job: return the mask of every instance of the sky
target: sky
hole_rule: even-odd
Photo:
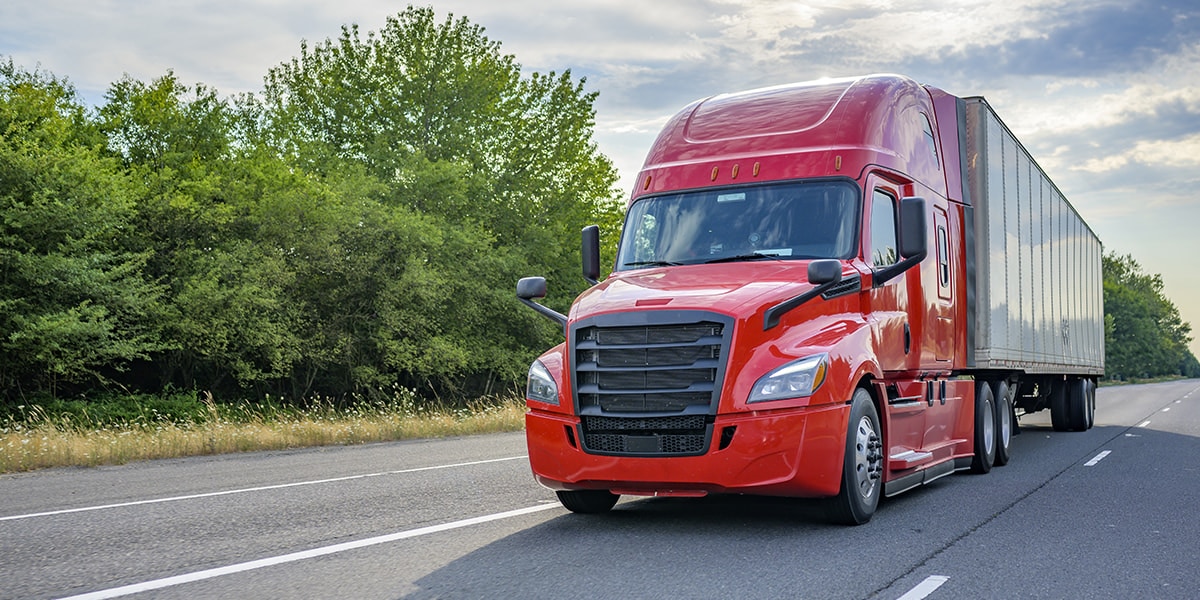
[[[827,0],[432,0],[413,4],[433,7],[439,16],[467,17],[529,72],[569,71],[587,80],[586,89],[597,92],[595,140],[617,167],[626,192],[660,126],[690,101],[721,93],[813,79],[886,72],[903,74],[960,96],[984,96],[1098,235],[1108,252],[1132,255],[1148,274],[1161,274],[1166,294],[1193,328],[1192,352],[1200,356],[1200,85],[1200,3],[1195,0],[963,0],[951,1]],[[267,70],[298,55],[302,39],[314,44],[339,35],[343,25],[357,24],[362,31],[376,31],[411,2],[372,0],[3,0],[0,4],[0,56],[69,79],[88,102],[102,104],[106,90],[125,75],[147,82],[171,70],[184,84],[202,83],[224,95],[260,91]]]

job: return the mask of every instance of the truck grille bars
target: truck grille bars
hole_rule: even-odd
[[[687,311],[663,311],[652,313],[614,315],[582,322],[573,329],[572,344],[577,407],[582,418],[582,438],[585,451],[600,454],[642,455],[702,455],[708,448],[733,321],[720,315]],[[645,324],[627,324],[632,319]]]

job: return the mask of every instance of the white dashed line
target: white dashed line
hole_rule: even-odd
[[[922,600],[928,596],[946,582],[950,578],[945,576],[936,575],[927,577],[926,579],[899,598],[897,600]]]
[[[1148,420],[1146,420],[1136,426],[1136,427],[1141,428],[1143,428],[1147,426],[1152,422]]]
[[[1089,467],[1094,466],[1102,460],[1112,452],[1107,450],[1101,452],[1086,463],[1085,462],[1084,466]]]

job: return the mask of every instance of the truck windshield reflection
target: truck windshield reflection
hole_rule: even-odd
[[[630,208],[618,258],[618,270],[747,260],[824,259],[847,259],[855,257],[860,204],[858,187],[848,181],[825,181],[782,184],[680,193],[640,199]]]

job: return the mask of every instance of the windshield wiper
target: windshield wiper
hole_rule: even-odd
[[[722,257],[704,261],[704,264],[710,264],[728,262],[768,259],[775,260],[782,260],[779,253],[752,253],[733,256]]]
[[[627,262],[622,265],[628,267],[649,266],[682,266],[684,263],[666,261],[636,261],[634,262]]]

